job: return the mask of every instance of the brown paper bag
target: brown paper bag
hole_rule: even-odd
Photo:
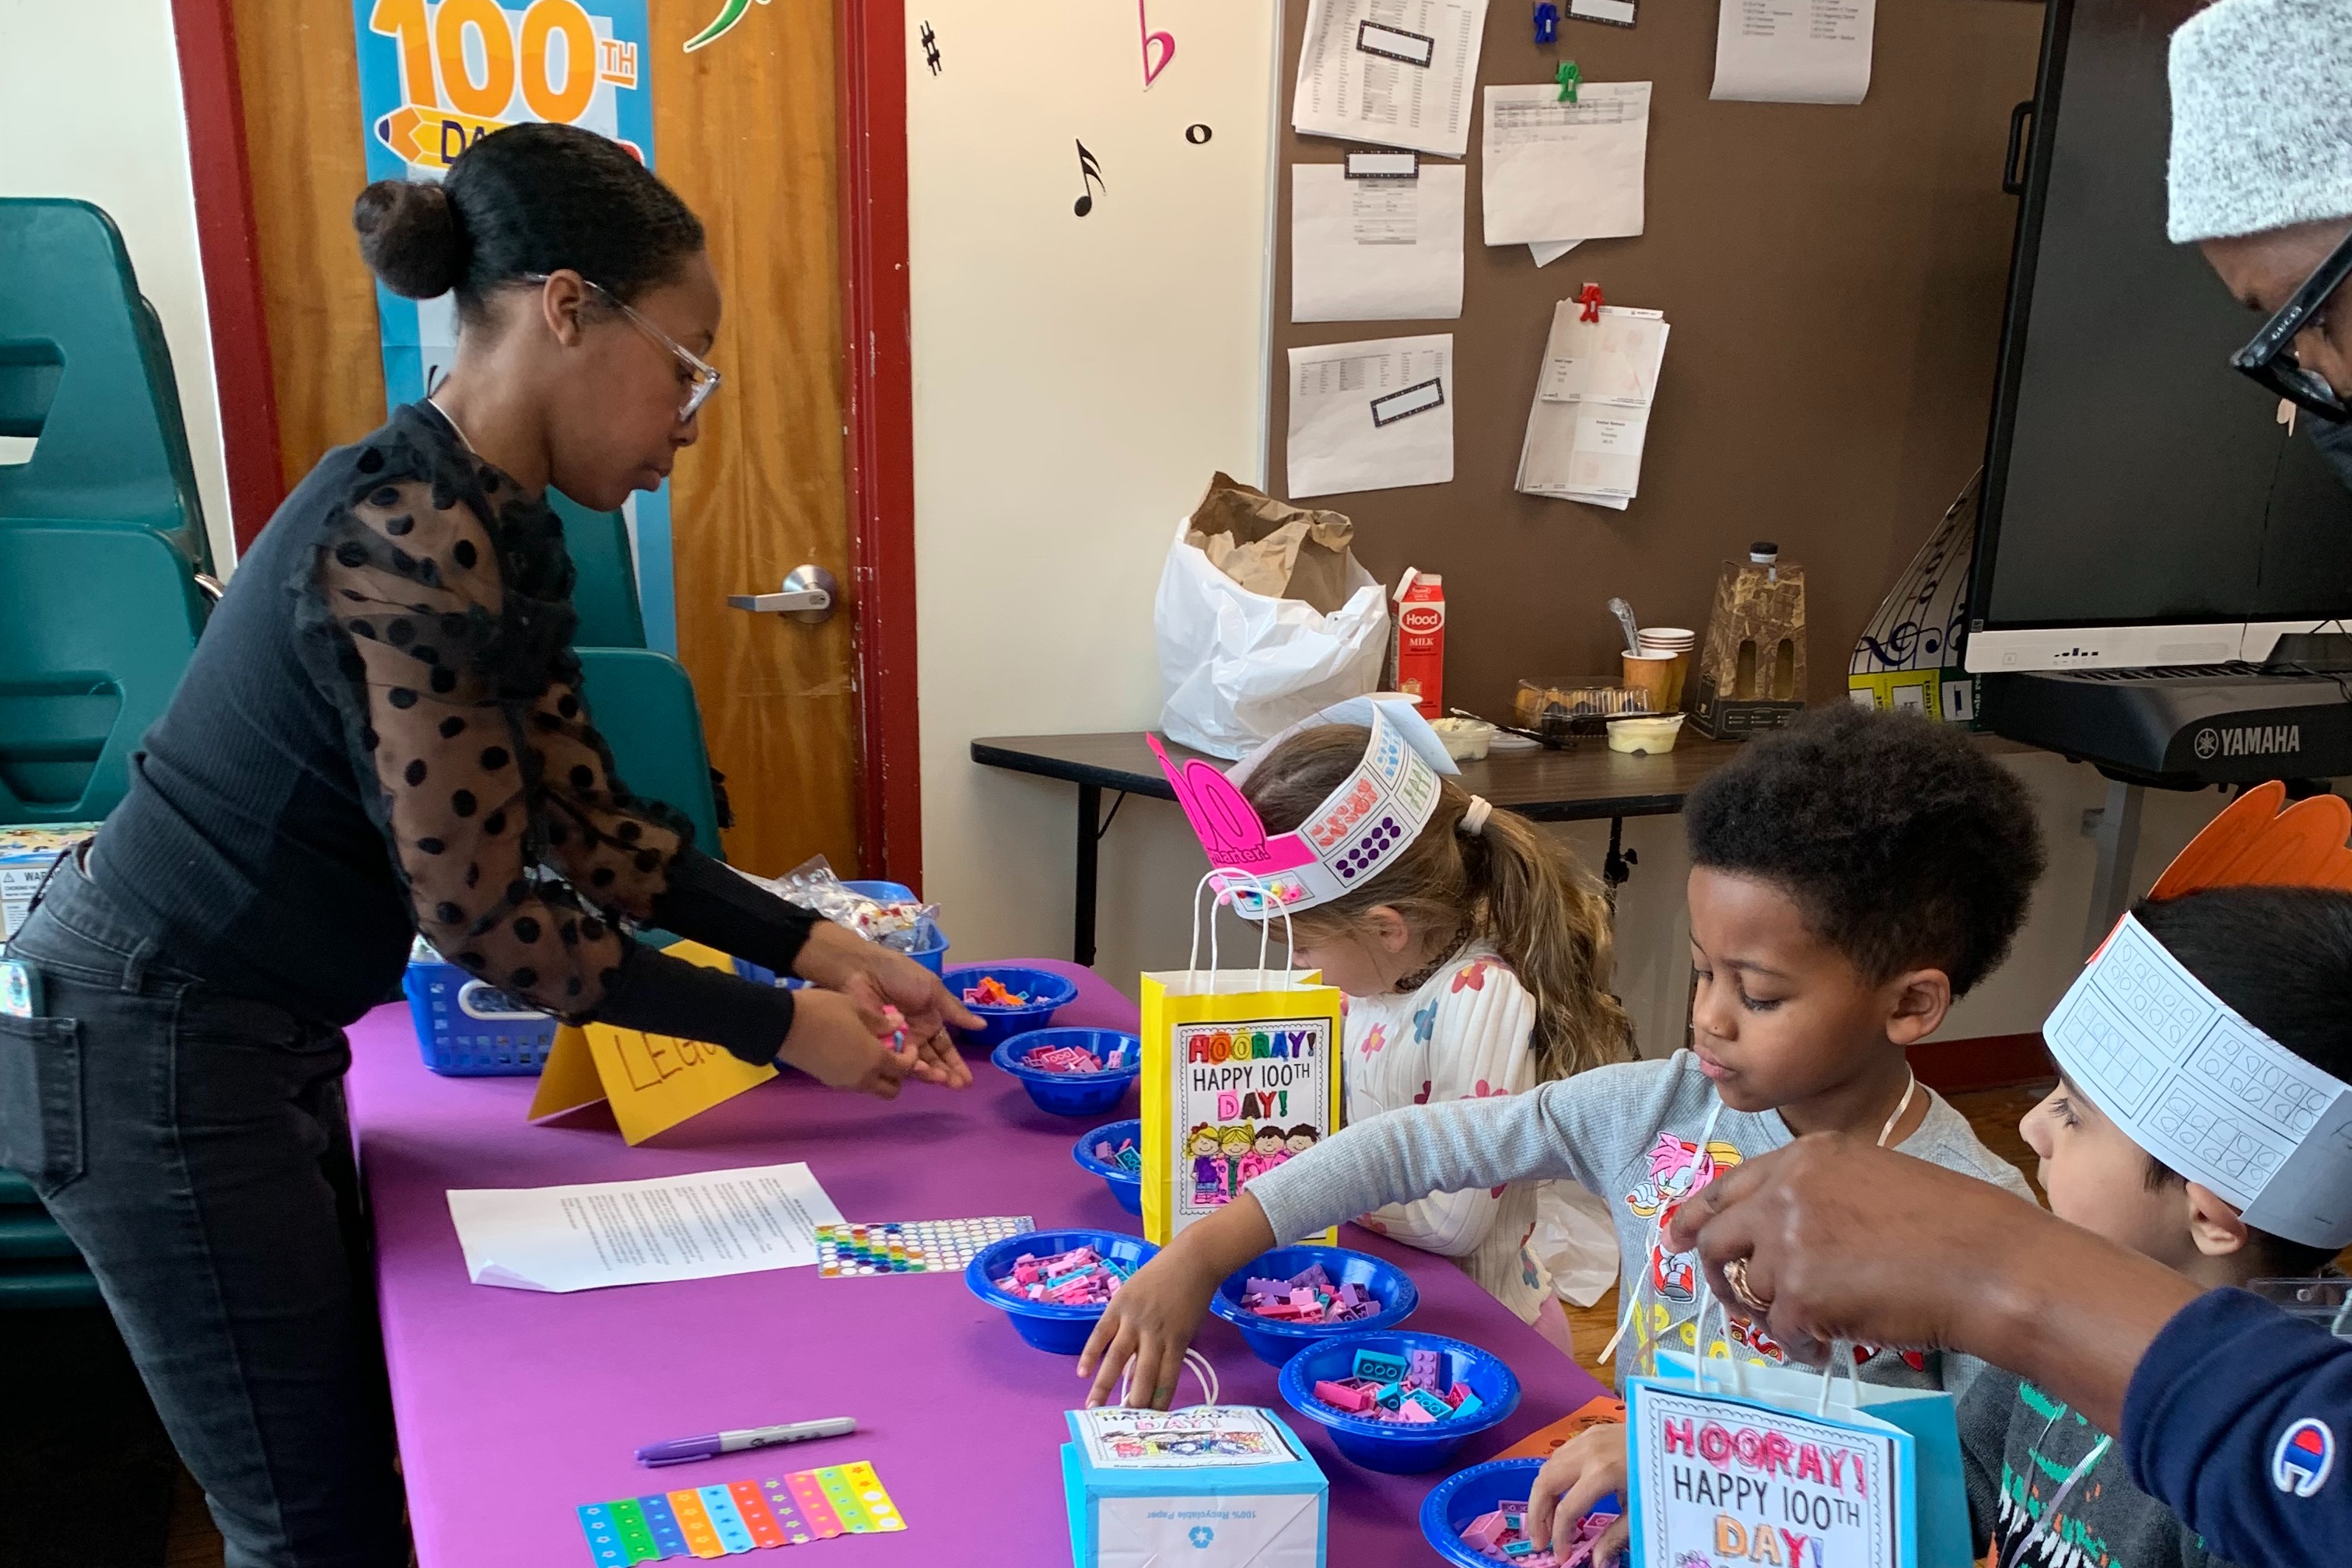
[[[1213,565],[1241,587],[1266,596],[1303,601],[1320,614],[1330,615],[1346,604],[1353,590],[1352,522],[1344,515],[1329,510],[1299,508],[1276,500],[1220,472],[1193,512],[1186,542],[1202,550]]]

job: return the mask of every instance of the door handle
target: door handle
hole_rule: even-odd
[[[786,575],[776,594],[729,595],[727,602],[732,607],[751,612],[779,614],[810,624],[821,623],[830,618],[837,605],[837,582],[831,573],[814,564],[803,564]]]

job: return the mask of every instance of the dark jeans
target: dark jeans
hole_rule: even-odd
[[[360,1197],[341,1095],[350,1050],[341,1031],[265,1004],[221,995],[170,963],[86,875],[68,861],[6,951],[38,969],[46,996],[38,1019],[0,1018],[0,1162],[28,1178],[89,1264],[179,1454],[204,1490],[226,1545],[226,1568],[404,1568],[407,1554]]]

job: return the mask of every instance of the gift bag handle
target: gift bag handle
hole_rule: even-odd
[[[1197,883],[1192,901],[1192,923],[1187,969],[1187,987],[1196,986],[1202,908],[1202,893],[1213,888],[1217,897],[1210,903],[1209,934],[1212,978],[1219,970],[1218,933],[1214,914],[1215,908],[1232,902],[1234,884],[1245,884],[1257,894],[1261,910],[1271,902],[1281,913],[1286,937],[1286,973],[1295,966],[1295,940],[1288,908],[1273,899],[1265,884],[1255,875],[1236,870],[1211,870]],[[1272,920],[1270,916],[1259,921],[1261,937],[1257,965],[1259,990],[1267,989],[1267,963]]]
[[[1178,1379],[1181,1384],[1182,1373],[1190,1371],[1204,1397],[1200,1404],[1213,1406],[1221,1404],[1221,1385],[1215,1370],[1199,1351],[1188,1347],[1184,1354]],[[1118,1402],[1123,1406],[1127,1402],[1136,1363],[1131,1360],[1122,1373]]]

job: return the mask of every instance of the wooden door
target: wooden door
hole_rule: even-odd
[[[840,280],[835,240],[835,22],[829,5],[757,6],[726,35],[689,55],[683,45],[709,21],[721,1],[653,0],[650,52],[656,169],[702,218],[728,306],[712,359],[727,377],[673,478],[673,555],[680,658],[693,677],[713,764],[725,773],[737,824],[725,837],[730,861],[772,875],[821,852],[845,876],[856,869],[858,736],[852,604],[819,626],[727,608],[728,594],[773,591],[786,572],[806,561],[854,580],[844,482]],[[349,228],[350,204],[366,181],[352,10],[320,0],[234,0],[236,47],[285,477],[290,488],[327,448],[363,435],[384,418],[373,289]]]

